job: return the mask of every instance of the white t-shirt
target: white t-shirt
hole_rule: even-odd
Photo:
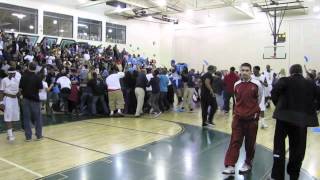
[[[58,83],[61,87],[61,89],[66,88],[72,89],[71,88],[71,82],[69,78],[65,76],[63,76],[57,79],[57,85]]]
[[[149,83],[152,77],[153,79],[153,77],[152,73],[150,73],[146,75],[148,81]],[[152,87],[150,86],[148,87],[146,87],[146,91],[152,91]]]
[[[34,58],[34,56],[33,55],[29,55],[29,54],[25,56],[24,59],[24,60],[28,60],[30,64],[33,60]]]
[[[121,89],[120,80],[120,79],[124,77],[125,74],[122,72],[117,72],[119,73],[109,75],[106,79],[106,83],[107,85],[109,90],[117,90]]]
[[[261,73],[259,77],[258,77],[253,74],[252,73],[251,78],[260,82],[264,82],[266,79],[266,77],[262,74]],[[261,86],[264,94],[266,88],[262,83]]]
[[[48,56],[46,57],[47,61],[46,63],[50,65],[52,65],[54,60],[55,60],[55,57],[53,56]]]
[[[84,56],[83,56],[86,61],[90,60],[90,55],[86,53],[85,52]]]
[[[42,88],[39,92],[39,98],[42,102],[43,101],[47,100],[47,92],[48,86],[47,82],[43,81],[42,80],[43,90]]]
[[[5,77],[5,78],[1,80],[0,89],[2,91],[6,94],[15,95],[19,92],[19,84],[20,80],[19,80],[14,77],[10,79],[8,78],[10,77]]]
[[[264,71],[264,75],[266,78],[268,84],[271,85],[272,85],[272,84],[274,77],[273,76],[274,72],[271,70],[269,73],[266,69],[266,71]]]

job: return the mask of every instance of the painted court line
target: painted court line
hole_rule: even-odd
[[[2,161],[9,164],[14,166],[25,171],[30,173],[38,177],[44,177],[44,176],[31,170],[17,164],[5,159],[0,157],[0,161]]]

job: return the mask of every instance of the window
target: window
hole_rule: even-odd
[[[28,39],[28,40],[32,46],[35,46],[39,37],[39,36],[28,35],[22,34],[18,34],[17,39],[18,41],[22,41],[26,39]]]
[[[78,37],[79,39],[96,41],[100,41],[102,40],[101,35],[102,37],[102,23],[101,21],[97,21],[88,19],[78,18]]]
[[[47,35],[56,36],[73,38],[73,17],[71,16],[60,14],[48,12],[44,12],[43,23],[44,34]]]
[[[72,44],[75,44],[77,42],[74,40],[66,39],[62,39],[60,45],[61,48],[66,48],[64,47],[68,46]]]
[[[6,30],[4,31],[17,32],[32,33],[37,34],[38,32],[38,10],[34,9],[28,8],[12,5],[1,3],[0,4],[0,28]]]
[[[115,43],[126,44],[126,26],[118,25],[116,24],[106,23],[106,41],[108,42]]]
[[[52,45],[56,45],[57,43],[58,38],[47,37],[43,37],[42,41],[41,39],[41,44],[43,44],[45,42],[47,46],[52,47]]]

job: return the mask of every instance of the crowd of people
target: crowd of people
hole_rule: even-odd
[[[261,128],[267,128],[264,112],[269,108],[272,100],[276,106],[275,118],[280,119],[277,123],[276,132],[277,138],[285,136],[277,128],[289,128],[287,117],[296,118],[292,116],[311,118],[314,122],[301,125],[295,132],[301,132],[300,137],[305,138],[305,127],[316,126],[313,111],[306,114],[287,114],[292,111],[280,110],[279,103],[284,102],[281,95],[286,88],[292,88],[291,79],[284,79],[286,75],[284,69],[276,74],[268,64],[263,72],[259,66],[252,67],[247,63],[242,64],[239,73],[234,66],[227,70],[219,70],[214,66],[207,66],[207,73],[188,68],[188,64],[172,62],[169,68],[156,66],[156,61],[131,54],[124,49],[120,52],[117,46],[104,48],[100,46],[81,46],[76,43],[61,48],[55,44],[49,45],[46,40],[33,46],[27,38],[17,40],[13,35],[1,33],[0,38],[1,83],[0,87],[1,97],[0,107],[4,112],[4,118],[7,128],[8,140],[14,142],[15,138],[12,128],[12,122],[20,120],[20,107],[21,109],[26,141],[32,141],[31,121],[35,124],[36,134],[36,140],[42,140],[42,111],[53,117],[55,113],[60,112],[77,116],[105,116],[120,117],[126,114],[130,114],[134,117],[140,117],[143,113],[152,114],[156,118],[166,111],[185,112],[193,112],[197,106],[201,104],[202,116],[202,126],[205,127],[214,125],[214,116],[217,110],[228,115],[231,108],[234,115],[233,120],[231,141],[226,156],[225,164],[226,168],[224,174],[233,174],[235,165],[243,139],[245,138],[247,157],[245,164],[240,171],[245,172],[251,170],[259,118]],[[300,104],[309,103],[309,108],[312,103],[307,101],[316,97],[316,87],[320,87],[320,74],[306,68],[307,76],[305,80],[302,76],[302,68],[296,66],[290,69],[290,77],[300,78],[301,91],[304,87],[314,88],[314,96],[310,95],[301,100]],[[275,149],[275,161],[278,165],[273,170],[274,176],[283,176],[277,169],[283,167],[284,150],[279,139]],[[297,168],[301,168],[302,157],[304,150],[300,149],[296,154],[297,160],[291,162],[293,176],[297,176]],[[229,100],[232,99],[232,108]],[[292,99],[289,103],[295,103]],[[302,106],[296,105],[296,109]]]

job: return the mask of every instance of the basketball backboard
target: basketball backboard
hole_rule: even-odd
[[[264,59],[285,59],[287,58],[286,47],[284,46],[266,46],[268,47],[264,47],[263,58]]]

